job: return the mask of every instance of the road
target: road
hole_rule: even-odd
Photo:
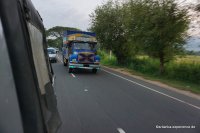
[[[56,75],[55,86],[55,90],[58,102],[58,107],[62,121],[62,125],[58,133],[200,133],[200,101],[178,93],[145,82],[104,68],[102,68],[96,75],[88,71],[76,71],[71,74],[68,73],[67,68],[63,66],[60,60],[58,63],[52,63],[53,69]],[[177,126],[176,128],[171,126]],[[164,127],[168,126],[168,128]],[[179,127],[184,126],[186,127]]]

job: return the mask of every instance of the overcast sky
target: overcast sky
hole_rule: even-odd
[[[98,5],[102,5],[101,4],[106,2],[108,0],[31,0],[33,3],[35,7],[39,12],[43,19],[45,27],[48,29],[54,26],[65,26],[78,28],[84,30],[85,30],[89,27],[89,23],[90,17],[89,19],[89,14],[91,14]],[[199,1],[197,0],[177,0],[177,1],[181,2],[185,1],[183,2]]]
[[[102,4],[102,3],[106,1],[107,0],[31,0],[35,7],[39,12],[43,19],[45,27],[48,29],[54,26],[65,26],[78,28],[84,30],[85,30],[89,27],[89,23],[90,17],[89,19],[89,14],[91,14],[97,6]]]

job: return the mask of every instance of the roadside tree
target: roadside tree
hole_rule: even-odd
[[[102,48],[108,50],[112,50],[116,57],[119,64],[125,64],[131,55],[131,48],[127,41],[126,33],[126,29],[124,26],[123,22],[124,18],[122,10],[122,7],[119,2],[115,1],[116,2],[110,1],[109,1],[101,6],[97,7],[95,11],[90,15],[91,21],[91,26],[90,30],[94,32],[96,32],[98,41],[100,42]]]
[[[187,11],[183,9],[179,9],[177,5],[174,0],[130,0],[126,6],[127,13],[127,17],[126,26],[130,35],[130,39],[138,45],[139,45],[140,49],[150,56],[154,58],[158,58],[160,61],[160,74],[164,74],[164,64],[172,59],[177,54],[183,50],[183,48],[187,34],[188,27],[189,23],[187,13]]]
[[[47,30],[46,29],[47,42],[49,46],[54,47],[61,47],[62,44],[63,32],[67,30],[77,30],[81,31],[80,30],[76,28],[69,27],[55,26],[57,27],[53,27]]]

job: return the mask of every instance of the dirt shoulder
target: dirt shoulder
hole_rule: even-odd
[[[149,83],[159,86],[163,88],[171,90],[184,95],[200,100],[200,94],[195,94],[189,91],[181,90],[170,86],[165,84],[158,81],[149,80],[144,78],[145,77],[134,75],[127,70],[128,69],[120,68],[113,68],[105,66],[102,67],[104,67],[113,71],[114,71],[130,76],[137,79],[142,80]]]

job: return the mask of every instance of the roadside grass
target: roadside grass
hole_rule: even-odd
[[[98,51],[98,55],[100,55],[101,59],[101,64],[105,65],[116,66],[118,65],[116,57],[113,55],[110,57],[110,55],[104,51]]]
[[[186,56],[180,56],[182,57],[177,56],[176,58],[176,62],[179,63],[184,63],[182,62],[187,63],[191,63],[200,64],[200,56],[188,55]]]
[[[98,53],[101,57],[101,64],[109,67],[116,68],[122,68],[134,75],[142,76],[144,78],[150,80],[158,81],[168,85],[182,90],[186,90],[197,94],[200,94],[200,57],[198,56],[190,56],[178,57],[174,60],[170,62],[165,65],[165,73],[162,75],[159,74],[159,61],[157,60],[144,55],[140,56],[138,56],[134,59],[128,62],[127,64],[123,65],[118,64],[116,58],[113,54],[110,59],[110,56],[104,51],[102,51]]]

